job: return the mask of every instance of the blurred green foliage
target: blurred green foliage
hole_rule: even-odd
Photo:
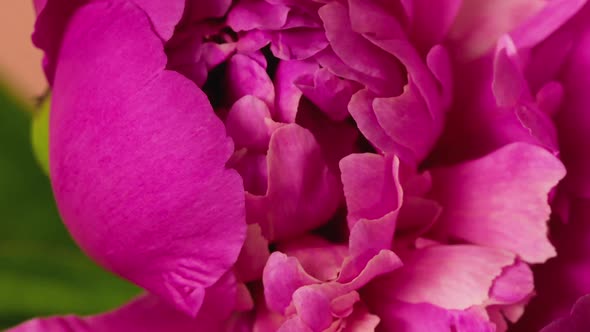
[[[0,84],[0,329],[10,326],[32,317],[71,313],[84,315],[106,311],[121,304],[139,292],[137,288],[99,268],[79,250],[69,236],[60,219],[53,198],[49,181],[34,158],[31,146],[31,112],[5,89]]]

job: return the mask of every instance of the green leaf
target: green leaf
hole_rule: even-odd
[[[51,98],[48,94],[42,101],[38,109],[33,116],[31,128],[31,140],[34,154],[39,164],[47,176],[49,173],[49,155],[48,151],[49,147],[49,118]]]
[[[30,142],[31,112],[3,89],[0,84],[0,330],[23,320],[42,315],[53,315],[70,313],[87,314],[102,312],[115,308],[139,292],[136,287],[99,268],[79,250],[63,226],[56,208],[48,178],[36,164]],[[46,144],[46,140],[39,139],[38,143]]]

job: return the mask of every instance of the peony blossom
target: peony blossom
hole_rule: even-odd
[[[590,5],[584,0],[443,0],[439,1],[321,0],[66,0],[38,0],[34,43],[45,52],[44,69],[52,91],[50,127],[50,177],[59,211],[68,230],[85,253],[106,269],[145,289],[145,294],[119,309],[89,317],[68,316],[32,319],[9,331],[255,331],[259,332],[386,331],[416,332],[587,331],[588,295],[590,291],[590,135]]]

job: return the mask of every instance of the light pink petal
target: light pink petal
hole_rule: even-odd
[[[320,8],[319,12],[326,30],[326,35],[335,54],[347,65],[353,69],[371,77],[387,81],[387,86],[382,87],[389,91],[394,95],[402,88],[404,77],[403,70],[396,58],[388,54],[374,45],[362,36],[351,29],[348,14],[348,9],[343,5],[337,2],[332,2]]]
[[[517,261],[512,265],[504,268],[501,275],[496,278],[489,294],[492,301],[502,303],[510,304],[517,303],[525,299],[532,294],[534,290],[533,275],[531,270],[527,264],[521,261]]]
[[[586,4],[587,0],[551,0],[538,12],[523,22],[514,30],[509,33],[519,48],[527,48],[532,47],[544,40],[574,15]]]
[[[414,251],[409,256],[404,258],[404,266],[396,270],[386,278],[381,280],[371,287],[382,292],[383,297],[411,303],[427,303],[447,309],[454,310],[464,310],[470,307],[484,304],[489,298],[489,292],[495,279],[501,274],[504,267],[513,265],[515,259],[514,255],[501,250],[469,245],[436,245]]]
[[[477,0],[464,1],[455,20],[450,32],[450,40],[454,44],[455,52],[460,58],[467,59],[473,59],[482,55],[491,50],[500,36],[514,29],[538,12],[546,5],[547,1],[539,0],[501,0],[495,1]]]
[[[289,9],[287,6],[281,5],[274,5],[265,1],[245,0],[237,3],[230,11],[227,18],[227,24],[235,31],[244,31],[257,29],[262,30],[276,30],[283,26],[286,22]]]
[[[446,48],[440,45],[436,45],[427,53],[426,63],[429,69],[438,82],[440,89],[441,101],[442,109],[445,110],[451,105],[454,90],[453,85],[453,74],[450,56]]]
[[[376,303],[371,309],[381,318],[380,331],[418,332],[430,332],[434,331],[447,332],[496,332],[495,327],[486,318],[471,310],[462,311],[448,310],[426,303],[413,304],[401,301],[394,300],[389,302],[376,301]]]
[[[272,135],[267,157],[268,169],[268,189],[265,196],[247,195],[246,201],[247,217],[251,222],[256,222],[260,224],[264,235],[271,241],[294,237],[321,225],[328,221],[336,211],[342,199],[341,188],[337,177],[328,167],[318,143],[309,131],[295,124],[290,124],[277,129]]]
[[[337,245],[329,242],[319,237],[312,236],[308,236],[300,237],[296,239],[278,244],[277,249],[291,257],[295,257],[307,273],[317,279],[323,281],[331,281],[337,278],[344,259],[348,254],[348,248],[343,245]]]
[[[401,186],[396,178],[399,165],[399,160],[389,157],[384,157],[380,155],[367,153],[363,154],[352,154],[341,160],[340,165],[342,181],[345,195],[348,213],[347,217],[349,226],[351,230],[360,219],[378,219],[391,212],[396,211],[400,207],[402,200],[402,193]]]
[[[67,331],[86,332],[120,331],[131,332],[166,332],[171,331],[180,332],[219,331],[223,329],[235,303],[235,279],[228,274],[217,284],[207,290],[202,308],[198,315],[194,318],[189,317],[169,306],[158,298],[152,295],[143,295],[122,307],[111,312],[94,316],[84,317],[70,316],[33,319],[9,330],[11,332],[63,332]],[[228,288],[229,284],[234,283],[234,288]]]
[[[433,170],[433,196],[443,205],[443,212],[435,230],[448,237],[461,239],[480,244],[510,250],[528,262],[543,262],[556,254],[547,237],[547,221],[551,210],[547,202],[549,192],[565,174],[564,168],[557,158],[542,148],[524,143],[515,143],[506,146],[482,158],[450,167]]]
[[[402,8],[396,8],[395,2],[385,3],[383,1],[369,0],[348,0],[348,7],[350,19],[351,29],[357,33],[369,35],[381,39],[405,39],[405,33],[401,24],[396,14]]]
[[[268,247],[268,242],[262,235],[260,227],[256,224],[248,225],[246,239],[234,268],[238,279],[243,282],[249,282],[261,279],[263,270],[270,255]]]
[[[400,156],[403,161],[415,165],[419,164],[431,150],[442,127],[432,120],[431,115],[413,81],[410,81],[401,95],[397,97],[385,98],[377,98],[373,100],[373,109],[378,122],[386,134],[402,148],[394,149],[394,153]]]
[[[409,31],[410,38],[417,47],[422,50],[427,50],[431,47],[444,41],[450,29],[456,18],[463,1],[457,0],[449,0],[430,2],[411,0],[410,24]]]
[[[63,41],[53,89],[50,148],[52,185],[61,215],[70,232],[83,249],[100,264],[172,303],[181,310],[194,315],[202,304],[205,289],[215,283],[235,262],[245,236],[244,208],[242,180],[237,173],[226,169],[224,165],[234,149],[226,135],[223,125],[215,115],[206,97],[194,84],[178,74],[164,70],[165,58],[161,42],[153,33],[146,15],[131,3],[110,4],[101,2],[91,4],[79,10],[73,18]]]
[[[388,135],[385,132],[379,123],[377,118],[373,109],[373,100],[377,96],[365,88],[353,95],[348,106],[350,114],[354,119],[360,131],[369,141],[379,151],[391,154],[397,149],[398,151],[409,151],[405,148],[400,146]]]
[[[325,69],[316,70],[313,75],[306,75],[301,77],[295,82],[297,86],[303,93],[303,95],[313,103],[331,119],[334,121],[341,121],[349,116],[348,107],[349,102],[353,94],[360,90],[361,86],[354,82],[349,80],[344,80],[334,75]]]
[[[300,100],[302,93],[300,89],[294,84],[296,80],[305,75],[310,75],[319,69],[318,65],[312,62],[292,60],[294,61],[280,61],[277,67],[275,78],[276,108],[276,117],[278,121],[289,123],[294,123],[296,118]]]
[[[323,30],[314,28],[290,28],[292,29],[282,30],[273,34],[271,49],[272,53],[278,58],[284,60],[301,60],[306,59],[314,55],[328,46],[325,34]]]
[[[293,293],[293,304],[299,318],[313,331],[322,331],[329,327],[332,322],[331,305],[331,299],[321,292],[316,290],[315,287],[301,287]]]
[[[273,127],[270,112],[267,105],[263,101],[256,97],[251,95],[246,95],[239,99],[232,105],[225,122],[226,127],[228,134],[233,140],[237,149],[244,147],[258,151],[265,152],[268,148]]]
[[[238,172],[242,178],[245,190],[252,195],[263,195],[266,193],[268,184],[268,169],[266,160],[266,156],[264,153],[249,151],[245,147],[243,149],[236,151],[232,157],[228,162],[228,167],[230,167]]]
[[[227,65],[226,78],[229,101],[234,102],[246,95],[252,95],[262,100],[271,108],[274,106],[274,89],[273,84],[266,71],[260,64],[253,59],[245,55],[240,54],[236,54],[228,61]]]
[[[342,332],[371,332],[375,331],[380,322],[380,317],[372,313],[370,313],[364,305],[357,305],[350,316],[346,317],[345,322],[345,326]]]
[[[293,294],[296,290],[304,286],[321,282],[309,275],[298,262],[297,258],[288,256],[279,252],[275,252],[271,254],[263,273],[264,294],[267,306],[272,310],[283,314],[291,302]]]

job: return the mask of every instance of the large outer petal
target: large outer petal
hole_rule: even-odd
[[[35,0],[35,7],[38,17],[35,26],[35,30],[32,37],[34,44],[45,52],[44,67],[48,81],[51,85],[53,82],[63,36],[70,29],[69,25],[70,21],[76,10],[87,3],[91,3],[91,0]],[[175,27],[181,18],[184,10],[185,0],[170,0],[166,1],[154,0],[115,0],[115,2],[127,2],[134,3],[148,15],[152,27],[164,41],[171,38]]]
[[[115,1],[91,4],[79,10],[73,17],[63,41],[55,80],[50,128],[50,172],[55,195],[61,215],[74,238],[87,253],[104,266],[174,304],[187,313],[194,314],[199,310],[205,288],[215,283],[235,262],[245,237],[244,194],[241,178],[233,171],[225,169],[225,163],[234,149],[221,122],[215,115],[206,97],[194,84],[178,74],[164,70],[165,58],[161,41],[151,30],[150,23],[144,13],[131,3]]]
[[[231,274],[226,274],[219,283],[208,289],[205,298],[201,312],[194,318],[189,317],[174,309],[157,297],[152,295],[142,295],[124,306],[110,312],[94,316],[82,317],[71,315],[60,317],[39,318],[33,319],[11,329],[7,332],[141,332],[198,332],[221,331],[227,322],[236,301],[236,289],[227,286],[234,284],[235,280]]]
[[[521,143],[515,143],[506,146],[480,159],[450,167],[433,170],[433,196],[443,205],[443,211],[436,229],[448,237],[465,240],[475,243],[510,250],[518,254],[524,260],[530,262],[543,262],[556,254],[547,237],[547,221],[549,217],[550,208],[547,202],[549,192],[565,174],[564,168],[557,158],[545,150],[537,146]]]

